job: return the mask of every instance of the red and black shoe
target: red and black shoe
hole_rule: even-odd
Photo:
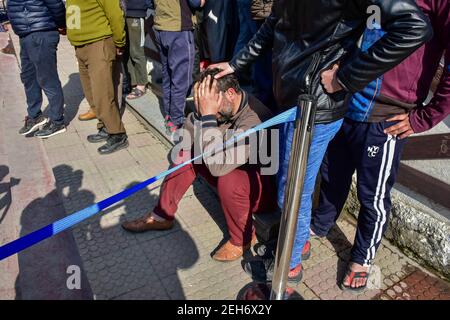
[[[168,115],[167,114],[164,118],[164,123],[165,127],[170,120],[170,116]]]
[[[170,135],[174,134],[179,128],[179,126],[175,125],[169,118],[165,124],[166,129],[166,133],[169,135]]]

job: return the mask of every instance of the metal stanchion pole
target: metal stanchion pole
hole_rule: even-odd
[[[253,283],[248,286],[243,288],[240,299],[249,300],[265,300],[270,298],[272,300],[295,299],[294,293],[286,297],[286,284],[288,276],[291,257],[296,233],[298,216],[299,209],[301,205],[301,200],[307,164],[312,136],[316,110],[316,98],[311,95],[303,95],[299,97],[299,103],[297,117],[295,123],[295,127],[288,170],[284,206],[279,233],[272,284]]]
[[[283,300],[285,296],[287,277],[288,279],[289,267],[296,233],[299,207],[300,209],[304,182],[315,117],[316,103],[315,97],[310,95],[303,95],[299,97],[299,104],[292,145],[288,171],[283,212],[280,226],[271,291],[271,300]]]

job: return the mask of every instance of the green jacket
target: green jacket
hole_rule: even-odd
[[[155,7],[155,11],[154,28],[160,31],[188,31],[193,30],[193,12],[189,5],[189,0],[154,0]]]
[[[119,0],[67,0],[66,5],[67,35],[72,45],[79,46],[93,43],[112,36],[117,47],[121,47],[125,46],[126,41],[124,12],[121,8]]]

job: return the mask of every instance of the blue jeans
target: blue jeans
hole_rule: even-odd
[[[37,117],[42,113],[41,109],[43,100],[42,91],[44,91],[49,101],[49,117],[51,121],[57,124],[64,124],[64,97],[57,69],[57,47],[59,43],[59,33],[56,31],[45,31],[43,32],[34,32],[24,37],[20,37],[20,44],[21,50],[20,54],[21,62],[21,79],[24,86],[27,100],[28,112],[28,116],[33,119]]]
[[[298,219],[296,235],[291,259],[290,268],[292,269],[301,263],[301,257],[303,248],[306,242],[309,238],[309,233],[311,218],[312,203],[316,179],[323,159],[329,143],[334,137],[341,127],[343,120],[339,120],[328,124],[318,124],[314,126],[313,134],[310,151],[308,159],[305,179]],[[294,130],[294,121],[280,125],[280,168],[277,175],[278,189],[278,205],[283,208],[286,185],[288,169]]]

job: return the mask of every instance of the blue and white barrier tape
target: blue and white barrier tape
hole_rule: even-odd
[[[42,228],[6,244],[0,247],[0,261],[10,256],[15,254],[59,233],[66,230],[91,217],[111,206],[136,193],[157,181],[165,177],[200,158],[208,156],[214,152],[215,149],[207,153],[202,154],[191,159],[160,174],[119,193],[99,202],[80,211],[74,213],[68,216]],[[227,141],[224,145],[226,147],[233,144],[258,131],[280,124],[293,121],[296,119],[297,106],[283,113],[270,119],[263,123],[238,135]]]

